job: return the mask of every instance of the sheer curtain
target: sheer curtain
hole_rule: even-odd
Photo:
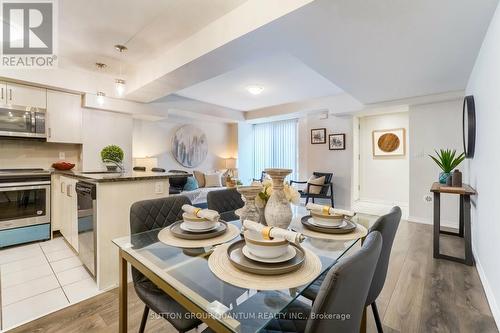
[[[298,172],[298,142],[297,129],[298,123],[297,119],[288,120],[259,124],[255,124],[253,132],[254,136],[254,166],[253,168],[254,178],[259,179],[262,171],[266,168],[286,168],[294,170],[288,179],[296,179]]]

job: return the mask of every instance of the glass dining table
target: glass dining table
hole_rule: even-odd
[[[265,291],[239,288],[223,281],[214,275],[209,268],[208,259],[214,248],[181,248],[167,245],[159,241],[158,235],[160,228],[112,240],[119,248],[120,275],[119,284],[119,332],[123,333],[127,331],[127,304],[128,264],[141,272],[167,294],[207,325],[215,332],[228,332],[251,333],[258,332],[302,294],[309,284],[293,289]],[[322,239],[307,237],[302,245],[318,255],[322,264],[321,272],[316,278],[331,268],[339,258],[355,253],[360,247],[360,238],[346,240]],[[373,217],[356,215],[353,220],[367,228],[375,221]],[[295,213],[290,229],[300,232],[303,227],[299,219],[306,214]],[[240,229],[241,221],[230,221],[235,225]],[[230,242],[240,240],[239,236]],[[172,316],[179,314],[162,314]]]

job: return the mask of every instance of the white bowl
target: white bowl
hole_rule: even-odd
[[[200,218],[191,214],[185,213],[183,213],[183,223],[186,228],[192,230],[200,230],[198,231],[207,230],[213,228],[217,225],[218,221],[212,221],[202,218]]]
[[[247,247],[251,254],[257,257],[267,259],[276,258],[284,255],[287,251],[289,244],[288,240],[281,239],[265,240],[263,236],[253,231],[248,230],[244,232],[245,243]]]
[[[344,215],[327,215],[316,213],[315,213],[311,211],[311,215],[313,218],[315,223],[316,223],[321,226],[328,227],[337,227],[341,225],[343,221],[344,217]]]

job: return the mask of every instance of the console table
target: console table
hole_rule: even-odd
[[[474,259],[472,254],[471,237],[471,206],[470,197],[478,193],[469,185],[465,184],[461,187],[452,187],[436,182],[431,186],[431,191],[434,195],[434,213],[433,254],[434,258],[451,260],[471,266],[474,264]],[[459,222],[459,229],[458,233],[441,230],[440,223],[440,197],[441,193],[460,195]],[[440,253],[440,234],[444,234],[456,236],[464,238],[465,244],[465,258],[460,258],[452,256],[446,255]]]

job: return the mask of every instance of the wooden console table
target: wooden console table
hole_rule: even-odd
[[[477,193],[470,185],[465,184],[461,187],[450,187],[436,182],[432,185],[431,190],[434,194],[434,225],[433,254],[434,258],[451,260],[471,266],[474,264],[474,259],[472,254],[471,237],[471,208],[470,195],[476,195]],[[441,230],[440,223],[440,197],[441,193],[453,194],[460,195],[459,222],[459,229],[458,233]],[[440,234],[444,234],[456,236],[464,238],[465,244],[465,259],[442,254],[440,252],[439,238]]]

